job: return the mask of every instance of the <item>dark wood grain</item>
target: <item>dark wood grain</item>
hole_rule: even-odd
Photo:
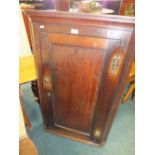
[[[104,144],[106,140],[119,105],[120,98],[124,88],[131,64],[134,58],[134,18],[132,17],[91,15],[74,13],[70,13],[47,11],[37,11],[25,10],[25,13],[29,15],[32,23],[33,41],[33,45],[35,52],[35,58],[38,74],[38,79],[41,107],[46,130],[59,135],[78,141],[96,146],[100,146]]]
[[[102,63],[104,52],[100,50],[90,49],[77,47],[57,45],[53,45],[52,50],[52,56],[51,61],[54,67],[55,72],[54,73],[55,98],[56,100],[55,105],[56,119],[56,123],[70,128],[77,129],[82,131],[89,132],[91,124],[91,116],[93,112],[93,108],[96,101],[96,92],[98,88],[100,75],[100,71],[102,66]]]

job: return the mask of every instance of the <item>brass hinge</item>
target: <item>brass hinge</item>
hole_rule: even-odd
[[[119,54],[117,54],[113,57],[111,67],[111,73],[113,74],[117,73],[118,69],[119,69],[119,65],[121,57]]]

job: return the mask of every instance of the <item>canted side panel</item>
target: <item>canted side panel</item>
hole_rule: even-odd
[[[68,45],[68,46],[60,44],[52,44],[50,49],[50,57],[49,57],[52,70],[53,78],[54,105],[55,109],[54,108],[55,114],[55,124],[69,128],[89,133],[91,125],[93,111],[96,103],[96,100],[102,67],[103,64],[104,50],[95,49],[79,47],[75,46],[73,47]]]
[[[50,126],[53,126],[54,122],[54,116],[53,111],[54,113],[53,106],[53,95],[51,90],[50,94],[49,96],[48,89],[49,86],[44,82],[45,77],[49,77],[51,78],[52,74],[51,76],[49,61],[49,53],[48,38],[48,34],[46,33],[39,33],[40,37],[40,45],[38,45],[40,48],[40,57],[39,57],[41,61],[39,62],[41,63],[40,68],[42,74],[40,76],[38,80],[40,84],[40,85],[39,89],[40,93],[41,106],[44,117],[45,117],[44,122],[47,128]],[[47,85],[47,89],[46,86],[46,84]]]
[[[42,55],[42,49],[45,47],[42,47],[41,42],[41,40],[46,38],[46,37],[45,35],[43,39],[40,35],[39,24],[34,22],[29,23],[31,24],[32,39],[33,43],[33,52],[35,59],[35,63],[37,74],[37,80],[39,91],[39,95],[41,102],[41,108],[43,116],[44,123],[47,128],[50,124],[51,120],[48,120],[49,113],[48,108],[48,100],[46,100],[46,98],[43,92],[43,87],[42,80],[43,72],[42,74],[43,68],[42,57],[43,53]]]
[[[102,141],[102,137],[104,137],[103,132],[105,130],[105,126],[108,120],[107,119],[108,113],[109,115],[109,110],[111,109],[111,105],[114,98],[117,94],[115,94],[118,86],[118,84],[122,70],[124,66],[124,61],[126,56],[126,52],[121,48],[117,48],[110,53],[112,54],[107,55],[106,61],[107,60],[106,64],[104,66],[103,76],[106,75],[104,79],[104,83],[102,80],[100,87],[99,95],[97,101],[98,104],[96,105],[95,114],[93,122],[93,125],[91,134],[91,138],[97,143],[101,143]]]
[[[128,47],[126,57],[124,61],[124,68],[122,69],[121,76],[119,80],[119,85],[118,83],[119,87],[118,86],[116,90],[115,90],[117,93],[117,97],[111,102],[113,102],[111,106],[111,108],[108,115],[107,120],[108,120],[105,126],[105,129],[103,133],[102,141],[106,141],[108,134],[110,131],[111,126],[119,105],[121,98],[121,96],[125,88],[128,77],[130,70],[132,64],[133,64],[134,59],[135,55],[134,57],[135,48],[134,50],[135,46],[134,48],[135,40],[134,36],[135,37],[134,31],[131,35],[131,37]]]

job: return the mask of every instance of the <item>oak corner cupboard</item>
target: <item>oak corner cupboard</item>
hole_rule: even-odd
[[[106,141],[108,135],[120,101],[123,90],[124,90],[130,67],[134,59],[134,17],[127,17],[111,15],[98,15],[79,13],[59,12],[53,11],[25,10],[24,12],[30,17],[31,23],[31,28],[35,60],[37,71],[41,107],[46,131],[84,143],[96,146],[102,146]]]

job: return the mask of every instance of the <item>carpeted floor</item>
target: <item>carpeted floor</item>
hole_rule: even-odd
[[[128,104],[121,104],[118,111],[111,130],[106,144],[102,147],[101,148],[97,148],[83,144],[51,134],[45,132],[43,128],[43,123],[40,108],[38,104],[34,101],[34,99],[30,86],[29,82],[28,84],[24,84],[22,87],[24,100],[24,104],[26,112],[30,120],[32,125],[32,129],[27,129],[28,134],[36,146],[39,153],[39,155],[134,155],[135,153],[135,136],[134,132],[135,128],[135,109],[134,102],[130,100]]]

